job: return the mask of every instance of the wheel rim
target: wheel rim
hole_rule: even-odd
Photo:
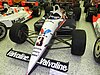
[[[4,37],[6,32],[6,29],[2,26],[0,26],[0,39]]]
[[[96,44],[94,51],[94,54],[96,58],[99,58],[100,56],[100,39],[99,39]]]

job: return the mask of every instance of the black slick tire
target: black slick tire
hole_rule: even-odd
[[[12,41],[18,44],[21,44],[25,42],[27,38],[28,32],[28,26],[26,24],[20,23],[15,23],[15,24],[11,26],[13,27],[11,27],[9,32],[9,36],[11,40]]]
[[[92,16],[94,15],[88,15],[90,14],[86,13],[85,20],[87,22],[92,22]]]
[[[53,7],[51,6],[47,6],[45,9],[45,15],[51,14],[50,13],[50,11],[54,10],[53,9]]]
[[[94,60],[98,63],[100,64],[100,37],[98,38],[97,39],[95,43],[93,52]]]
[[[75,7],[73,10],[73,11],[75,15],[75,20],[78,21],[80,20],[81,14],[81,8],[79,7]]]
[[[82,56],[83,55],[85,51],[86,41],[86,34],[84,30],[75,30],[74,32],[73,30],[72,37],[72,42],[71,53],[74,55]]]
[[[49,4],[49,2],[44,2],[43,6],[44,10]]]
[[[92,5],[91,3],[87,3],[85,4],[84,13],[87,13],[88,8],[93,6]]]
[[[41,14],[41,8],[39,6],[35,6],[32,8],[33,14],[32,12],[32,16],[39,17]]]
[[[6,37],[7,33],[7,28],[4,23],[1,23],[0,21],[0,41],[4,39]]]
[[[83,7],[85,7],[85,6],[87,2],[88,1],[84,1]]]
[[[75,2],[74,7],[80,7],[80,3],[76,3]]]

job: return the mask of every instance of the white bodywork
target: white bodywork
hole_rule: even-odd
[[[31,57],[29,62],[27,75],[29,75],[30,71],[31,73],[32,67],[33,69],[35,65],[39,59],[45,51],[47,47],[50,42],[50,40],[51,40],[53,35],[58,28],[60,27],[59,22],[62,22],[66,20],[62,19],[61,20],[61,16],[58,20],[58,18],[56,19],[46,19],[42,27],[37,39],[34,47],[33,50]],[[53,13],[58,13],[60,16],[61,14],[60,10],[58,10],[56,11],[53,11]],[[60,12],[56,12],[58,11],[59,11]]]
[[[0,14],[0,22],[4,23],[6,26],[6,27],[10,27],[14,24],[12,23],[20,22],[20,23],[24,22],[29,19],[32,13],[32,11],[28,10],[30,11],[25,11],[25,8],[23,7],[10,7],[7,12],[3,15]],[[12,12],[14,13],[11,13]]]
[[[93,26],[96,33],[97,37],[100,37],[100,15],[99,17],[100,14],[97,15],[99,16],[96,17],[92,17],[96,20],[93,21]]]

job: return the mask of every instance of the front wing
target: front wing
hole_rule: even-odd
[[[44,58],[41,57],[37,63],[35,64],[37,64],[44,67],[50,68],[63,72],[67,72],[68,70],[69,62],[63,62],[52,59]],[[31,54],[21,52],[17,51],[16,51],[11,48],[7,53],[6,56],[9,57],[23,61],[28,62],[29,62],[31,55]]]

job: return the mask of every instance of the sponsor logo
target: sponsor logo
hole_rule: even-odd
[[[51,32],[50,28],[49,30],[48,28],[45,32],[44,30],[44,34],[47,34]]]
[[[66,62],[62,62],[50,59],[44,58],[40,58],[42,59],[39,59],[37,63],[35,64],[37,64],[44,67],[50,68],[63,72],[67,72],[68,70],[69,62],[64,63]],[[31,55],[31,54],[24,53],[17,51],[15,51],[11,49],[11,50],[8,51],[6,55],[6,56],[20,60],[24,61],[29,62]],[[34,61],[33,60],[33,62],[34,62]]]
[[[21,60],[28,61],[29,61],[30,57],[29,55],[26,55],[20,52],[15,52],[17,51],[10,50],[7,54],[7,56]]]
[[[44,29],[42,27],[40,32],[42,32],[40,33],[45,35],[51,32],[51,31],[52,30],[48,29],[44,31]]]
[[[66,72],[68,71],[68,64],[70,63],[66,63],[62,62],[49,59],[46,59],[42,58],[41,57],[40,62],[38,62],[40,65],[50,68],[61,71]]]

